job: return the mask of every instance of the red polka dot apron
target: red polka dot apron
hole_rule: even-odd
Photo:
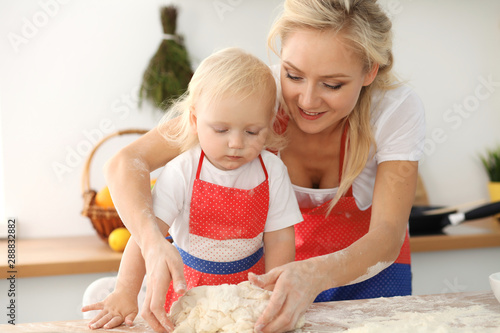
[[[269,186],[267,170],[260,155],[259,159],[266,179],[255,188],[247,190],[227,187],[207,182],[200,179],[200,173],[204,158],[203,150],[199,162],[191,200],[189,229],[190,247],[197,246],[196,250],[203,255],[204,259],[192,255],[186,251],[177,247],[184,263],[184,273],[188,289],[201,285],[237,284],[248,279],[248,273],[263,274],[265,269],[262,242],[261,238],[264,231],[269,205]],[[242,259],[228,262],[221,260],[224,251],[229,251],[234,254],[243,253],[252,253]],[[168,291],[165,306],[167,313],[174,301],[180,296],[173,291],[172,284]],[[258,244],[255,249],[242,240],[256,239]],[[200,239],[203,240],[200,246]]]
[[[311,209],[301,209],[304,221],[295,225],[296,249],[296,260],[302,260],[313,257],[333,253],[346,248],[366,234],[369,228],[371,215],[371,207],[363,211],[358,208],[352,193],[352,185],[347,192],[338,202],[331,211],[330,215],[326,216],[330,201]],[[352,285],[329,289],[319,294],[315,302],[382,297],[386,297],[411,294],[411,281],[409,236],[407,231],[406,237],[398,258],[393,264],[372,278]],[[341,144],[339,182],[342,175],[342,168],[345,151],[345,142],[347,135],[348,125],[347,123],[342,136]]]

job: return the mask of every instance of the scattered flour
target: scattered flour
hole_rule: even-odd
[[[477,305],[472,307],[464,309],[450,307],[430,313],[408,312],[397,312],[388,317],[376,317],[370,318],[370,322],[358,327],[349,329],[345,332],[354,333],[370,333],[387,332],[410,333],[475,333],[500,332],[499,321],[496,322],[496,326],[488,327],[480,327],[484,324],[491,318],[492,313],[488,313],[482,306]]]
[[[441,297],[397,297],[372,299],[357,303],[349,303],[337,302],[334,307],[317,303],[306,314],[306,322],[304,326],[299,332],[307,333],[324,332],[369,333],[384,333],[388,332],[407,333],[500,333],[500,303],[490,306],[484,303],[484,295],[468,298],[448,294]]]

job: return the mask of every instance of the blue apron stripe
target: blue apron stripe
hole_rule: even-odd
[[[402,296],[411,295],[412,290],[411,281],[411,265],[407,264],[394,263],[375,276],[367,280],[354,284],[326,290],[319,294],[316,298],[315,302],[323,302],[372,298],[385,297]]]
[[[203,273],[223,275],[233,274],[241,272],[249,269],[255,265],[262,257],[264,252],[262,247],[253,254],[243,259],[235,261],[227,262],[218,262],[210,261],[198,258],[191,255],[174,244],[178,250],[183,260],[184,264],[198,271]]]

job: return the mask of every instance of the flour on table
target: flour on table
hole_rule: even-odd
[[[246,281],[236,285],[230,285],[226,284],[215,286],[201,286],[190,289],[188,292],[173,303],[169,316],[175,326],[174,333],[205,333],[228,332],[250,333],[254,331],[254,327],[255,323],[266,307],[272,293],[253,285],[250,282]],[[303,327],[305,320],[303,316],[297,324],[296,328]]]
[[[486,319],[491,318],[492,313],[487,312],[481,305],[477,305],[470,308],[464,309],[448,307],[437,310],[432,313],[406,312],[396,312],[390,317],[378,317],[370,318],[371,322],[366,323],[359,327],[350,329],[345,332],[354,333],[368,333],[387,332],[410,333],[475,333],[500,332],[499,327],[485,327],[473,326],[484,323]],[[484,314],[484,316],[477,318],[478,315]]]
[[[343,307],[343,302],[337,302],[338,306],[331,308],[318,303],[306,313],[306,323],[302,329],[303,333],[330,332],[359,333],[385,333],[389,332],[406,333],[500,333],[500,307],[491,308],[481,303],[482,295],[478,295],[477,299],[460,297],[460,294],[444,294],[439,298],[426,299],[425,296],[419,297],[399,297],[368,299],[358,304],[352,304]]]

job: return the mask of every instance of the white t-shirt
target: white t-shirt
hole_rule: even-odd
[[[364,210],[371,207],[376,173],[378,164],[387,161],[403,160],[408,161],[417,161],[422,157],[425,138],[425,116],[423,104],[414,91],[408,86],[402,85],[397,88],[384,92],[376,91],[372,94],[371,114],[371,122],[377,149],[373,158],[369,160],[361,173],[354,181],[352,187],[354,197],[359,209]],[[316,207],[326,202],[334,197],[339,188],[323,189],[311,189],[293,185],[300,208],[307,208]],[[280,65],[272,66],[273,73],[280,88]]]
[[[208,260],[197,246],[189,243],[189,216],[192,191],[201,152],[199,145],[183,153],[167,163],[158,177],[153,190],[153,206],[155,215],[170,226],[169,233],[180,248],[199,258]],[[265,226],[264,232],[276,231],[293,225],[302,221],[302,218],[286,167],[278,157],[267,151],[263,151],[261,155],[268,173],[270,198],[269,199],[269,209]],[[201,168],[200,179],[204,181],[227,187],[243,189],[250,189],[257,186],[266,179],[259,159],[257,158],[235,170],[224,171],[213,166],[205,157]],[[223,252],[221,261],[232,261],[244,258],[252,254],[262,246],[262,234],[252,240],[224,241],[215,245],[213,241],[203,237],[195,238],[200,243],[210,246],[215,246]],[[245,248],[245,251],[234,251],[235,247]]]

